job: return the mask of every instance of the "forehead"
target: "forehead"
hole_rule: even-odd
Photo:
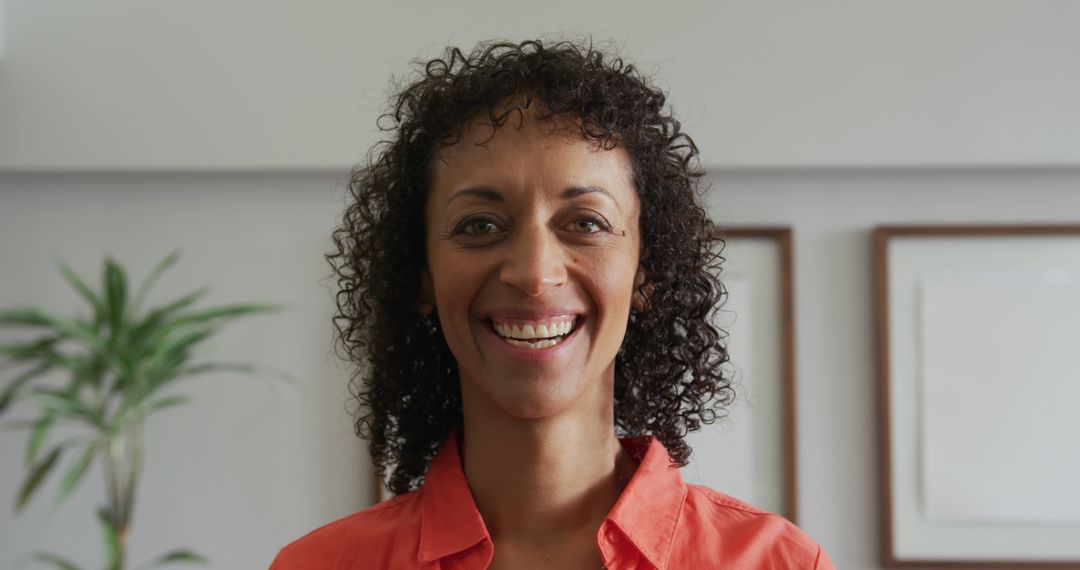
[[[600,143],[584,138],[577,120],[561,117],[537,118],[527,110],[518,115],[515,111],[502,126],[494,127],[486,120],[475,120],[467,124],[460,142],[440,148],[431,165],[430,176],[432,197],[470,186],[487,186],[506,192],[518,190],[545,191],[560,191],[569,186],[600,186],[623,200],[636,202],[631,161],[625,149],[617,146],[606,150]]]

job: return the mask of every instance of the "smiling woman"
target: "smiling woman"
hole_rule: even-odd
[[[466,434],[494,429],[501,434],[522,425],[521,418],[559,418],[572,406],[587,414],[572,421],[579,428],[584,418],[613,433],[614,360],[625,335],[636,273],[640,273],[639,203],[626,150],[616,147],[608,149],[581,136],[581,127],[563,118],[538,119],[530,106],[522,111],[520,124],[493,132],[482,118],[469,123],[461,141],[441,151],[432,166],[426,211],[427,269],[423,271],[424,292],[431,298],[447,343],[457,363]],[[561,326],[570,330],[562,337],[547,329]],[[516,101],[507,105],[523,106],[528,102]]]
[[[677,469],[691,454],[683,437],[722,414],[735,395],[719,367],[728,359],[721,332],[710,323],[725,293],[718,279],[721,243],[697,197],[696,147],[665,108],[665,95],[624,62],[585,44],[485,43],[468,55],[454,48],[424,66],[421,75],[399,93],[387,128],[390,136],[351,177],[352,200],[334,237],[338,250],[328,256],[339,278],[337,322],[342,348],[356,365],[357,433],[370,441],[373,462],[397,497],[318,529],[283,549],[273,564],[276,570],[324,568],[832,568],[821,549],[787,521],[704,487],[684,484]]]

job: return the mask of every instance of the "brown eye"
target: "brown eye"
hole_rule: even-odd
[[[483,217],[465,219],[458,227],[455,233],[470,235],[484,235],[496,233],[501,229],[494,221],[489,218]]]
[[[606,222],[599,218],[595,217],[586,217],[574,221],[571,225],[574,231],[582,233],[597,233],[608,229]]]

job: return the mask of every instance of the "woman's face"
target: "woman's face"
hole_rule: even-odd
[[[624,337],[639,263],[639,204],[628,154],[621,148],[605,150],[581,137],[579,127],[570,120],[537,121],[526,112],[521,127],[512,119],[494,132],[487,123],[473,123],[460,143],[444,148],[431,164],[431,186],[425,209],[428,265],[423,277],[425,294],[433,302],[447,342],[457,362],[466,410],[477,406],[522,418],[547,417],[574,408],[593,410],[612,399],[615,357]]]

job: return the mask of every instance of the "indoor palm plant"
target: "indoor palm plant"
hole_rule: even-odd
[[[21,510],[65,456],[70,456],[58,485],[57,500],[63,500],[74,490],[97,458],[105,467],[106,501],[96,514],[104,532],[109,570],[124,570],[127,566],[126,553],[138,483],[145,455],[144,424],[150,414],[188,401],[181,395],[165,395],[178,379],[214,371],[252,371],[249,365],[207,362],[192,363],[192,349],[237,317],[274,310],[278,307],[261,304],[241,304],[196,310],[191,307],[208,292],[204,288],[162,305],[143,311],[147,294],[161,275],[178,260],[179,252],[172,253],[155,267],[130,297],[124,268],[109,258],[104,261],[101,291],[94,291],[64,263],[60,263],[60,272],[92,309],[89,318],[64,318],[36,307],[0,308],[0,325],[38,334],[25,342],[0,344],[0,359],[7,369],[21,370],[0,384],[0,417],[16,399],[29,401],[37,408],[37,418],[12,424],[30,430],[26,448],[26,476],[18,494],[16,509]],[[187,549],[170,552],[138,566],[142,568],[175,562],[206,562],[205,558]],[[54,554],[35,553],[37,559],[63,570],[79,569],[77,565]],[[66,424],[74,427],[75,436],[55,442],[55,427]]]

